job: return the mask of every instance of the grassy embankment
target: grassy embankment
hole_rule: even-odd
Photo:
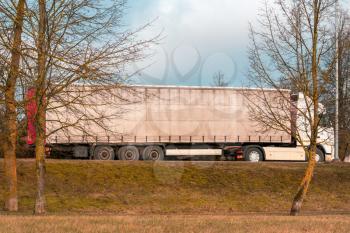
[[[216,215],[237,214],[255,212],[287,214],[291,205],[291,201],[302,176],[306,164],[294,163],[261,163],[257,164],[239,163],[212,163],[170,162],[162,163],[132,162],[56,161],[47,161],[47,172],[46,193],[48,212],[55,215],[74,214],[133,214],[137,215],[154,214],[209,214]],[[346,164],[322,164],[317,167],[311,189],[303,209],[304,213],[310,211],[317,211],[328,214],[335,213],[350,212],[350,166]],[[19,194],[20,214],[31,213],[34,204],[35,190],[34,160],[20,160],[18,164]],[[0,159],[0,200],[2,204],[4,182],[3,177],[3,161]],[[2,221],[11,221],[10,216]],[[166,221],[165,217],[158,221]]]

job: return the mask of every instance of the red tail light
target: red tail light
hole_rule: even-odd
[[[26,105],[27,125],[27,144],[30,145],[35,144],[36,136],[35,121],[35,117],[37,110],[37,108],[35,98],[35,88],[29,88],[26,94]]]

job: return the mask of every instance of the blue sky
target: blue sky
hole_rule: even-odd
[[[154,56],[134,66],[133,70],[148,66],[137,78],[137,82],[147,84],[186,85],[195,85],[206,86],[211,85],[213,74],[219,71],[225,74],[225,79],[230,82],[230,86],[242,86],[248,68],[248,64],[246,52],[248,44],[248,28],[249,22],[255,23],[258,15],[258,10],[262,5],[262,0],[179,0],[129,0],[126,22],[130,27],[135,28],[157,18],[151,29],[144,32],[141,36],[146,38],[155,35],[161,31],[164,38],[159,46],[153,48]]]

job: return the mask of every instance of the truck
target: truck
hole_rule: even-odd
[[[249,93],[268,95],[272,100],[282,94],[290,97],[297,104],[304,102],[302,94],[293,95],[290,90],[220,87],[172,86],[131,85],[126,88],[111,88],[103,94],[95,89],[91,93],[78,97],[85,102],[74,103],[81,106],[82,112],[89,112],[96,116],[98,112],[102,112],[109,116],[102,124],[77,113],[73,113],[67,108],[54,103],[50,103],[51,107],[46,114],[47,121],[46,130],[48,136],[46,140],[47,146],[53,150],[70,152],[74,158],[100,160],[147,160],[156,161],[168,159],[187,159],[204,157],[217,160],[242,160],[254,162],[265,161],[307,161],[304,149],[295,139],[292,132],[271,129],[259,130],[259,124],[250,115]],[[333,145],[332,136],[321,132],[317,149],[316,161],[320,162],[333,159]],[[66,93],[61,94],[60,99],[68,98],[79,99],[73,94],[69,98],[67,93],[80,93],[90,88],[77,85],[69,88]],[[290,105],[290,112],[286,113],[289,120],[285,123],[292,129],[300,119],[293,115],[293,109]],[[32,121],[28,119],[28,144],[34,144],[35,128]],[[63,121],[66,127],[61,127]]]

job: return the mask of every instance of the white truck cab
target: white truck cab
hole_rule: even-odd
[[[299,133],[304,145],[310,145],[310,135],[311,129],[309,119],[312,118],[312,101],[309,97],[305,97],[303,93],[299,93],[298,98],[297,107],[299,111],[297,115],[297,122],[296,122]],[[318,136],[317,140],[318,148],[323,151],[326,161],[330,161],[334,159],[334,132],[333,128],[319,127],[318,132]],[[325,106],[319,103],[319,115],[322,117],[326,112]],[[300,143],[297,143],[300,147]],[[307,115],[305,118],[305,113]]]

